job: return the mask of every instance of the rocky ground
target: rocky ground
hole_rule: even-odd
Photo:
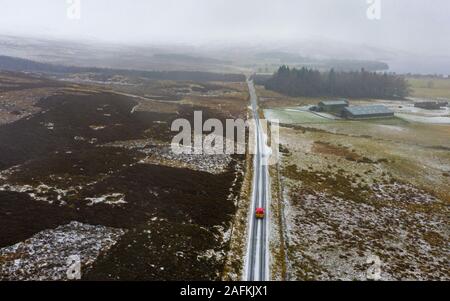
[[[68,273],[70,269],[69,259],[73,256],[80,259],[80,271],[81,275],[91,268],[93,264],[100,254],[106,253],[120,238],[126,231],[108,227],[87,225],[76,222],[72,222],[66,225],[60,226],[55,229],[45,230],[24,241],[11,246],[0,249],[0,256],[1,260],[0,271],[0,280],[28,280],[32,281],[45,280],[69,280]]]

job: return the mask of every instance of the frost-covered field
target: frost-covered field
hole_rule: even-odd
[[[384,120],[370,122],[313,124],[281,128],[280,141],[283,151],[280,168],[282,193],[285,209],[288,267],[288,277],[293,280],[320,279],[365,280],[370,266],[366,261],[372,256],[378,256],[381,262],[381,280],[450,280],[450,274],[448,270],[450,254],[448,221],[450,198],[450,155],[448,143],[445,139],[450,129],[445,125],[415,125],[395,121]]]
[[[90,268],[99,255],[108,251],[127,230],[117,229],[108,227],[88,225],[76,222],[72,222],[66,225],[60,226],[55,229],[45,230],[24,241],[11,246],[0,249],[0,280],[7,280],[11,281],[24,280],[30,281],[45,280],[69,280],[68,273],[70,265],[69,259],[73,256],[80,258],[80,277],[84,271],[91,269]]]

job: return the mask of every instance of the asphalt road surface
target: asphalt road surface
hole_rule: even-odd
[[[249,221],[249,234],[245,268],[244,280],[251,281],[265,281],[269,280],[268,239],[268,225],[269,201],[270,197],[268,181],[268,151],[266,135],[262,129],[258,113],[258,101],[253,81],[249,80],[247,81],[251,99],[251,103],[255,125],[254,127],[255,131],[254,139],[255,147],[253,185],[251,210]],[[257,219],[255,215],[256,208],[264,208],[266,212],[264,219]]]

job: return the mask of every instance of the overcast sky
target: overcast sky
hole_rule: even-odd
[[[387,49],[412,50],[423,55],[446,54],[450,52],[450,0],[381,0],[381,20],[368,20],[366,12],[368,7],[367,0],[173,0],[81,0],[81,20],[72,20],[67,17],[68,0],[0,0],[0,33],[39,36],[44,35],[58,37],[85,39],[94,39],[119,42],[148,43],[173,42],[181,43],[242,42],[270,42],[274,41],[295,42],[308,38],[340,40],[355,43],[371,45]]]

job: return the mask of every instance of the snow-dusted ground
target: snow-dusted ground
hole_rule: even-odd
[[[193,170],[206,172],[214,174],[224,173],[233,159],[231,155],[225,154],[196,154],[196,148],[192,147],[184,147],[183,151],[184,153],[179,154],[174,152],[171,145],[170,145],[149,139],[147,140],[141,140],[119,141],[103,145],[103,146],[114,147],[121,147],[129,149],[136,149],[148,156],[140,161],[138,162],[142,164],[155,164],[173,167],[187,168]]]
[[[413,104],[407,104],[403,106],[397,106],[395,107],[391,106],[394,111],[400,113],[412,114],[417,115],[432,117],[447,116],[450,114],[450,108],[448,107],[442,107],[441,109],[437,110],[429,110],[416,107],[415,108]]]
[[[91,198],[86,198],[87,201],[89,201],[88,206],[91,206],[96,204],[103,203],[115,206],[116,205],[126,204],[127,203],[125,200],[125,195],[122,193],[113,193],[105,195],[99,197]]]
[[[409,114],[400,113],[396,113],[395,115],[400,118],[409,121],[422,123],[435,124],[450,124],[450,117],[444,116],[424,116]]]
[[[381,261],[381,280],[429,280],[433,279],[448,280],[448,263],[449,250],[442,249],[439,244],[449,239],[446,225],[442,216],[418,212],[413,214],[408,210],[408,206],[419,206],[428,202],[432,204],[437,201],[432,197],[410,187],[401,187],[411,191],[412,198],[398,192],[399,187],[393,186],[378,187],[379,193],[376,197],[380,203],[386,200],[398,203],[398,207],[383,206],[379,208],[363,203],[359,204],[327,193],[301,191],[288,193],[289,205],[285,212],[289,226],[287,230],[290,244],[290,267],[294,279],[341,280],[366,280],[368,268],[365,261],[372,255],[379,256]]]
[[[75,221],[65,225],[61,226],[55,229],[45,230],[22,242],[16,244],[12,246],[0,249],[0,280],[68,280],[67,273],[70,266],[69,260],[70,256],[78,256],[81,260],[81,274],[85,271],[90,268],[99,255],[109,250],[119,239],[125,232],[125,230],[99,226],[87,225]]]
[[[214,174],[219,174],[225,171],[231,162],[232,160],[231,155],[219,154],[212,155],[188,153],[178,154],[173,152],[170,146],[163,146],[161,147],[154,147],[143,150],[149,156],[141,161],[140,163],[155,163],[177,167],[183,167],[199,171],[202,171]]]
[[[378,256],[381,262],[381,280],[450,280],[448,267],[450,258],[448,216],[448,191],[442,181],[446,181],[442,173],[442,166],[448,166],[448,160],[442,151],[406,152],[400,142],[384,142],[382,151],[376,148],[375,140],[321,132],[293,130],[281,130],[281,144],[290,151],[283,156],[281,167],[283,193],[285,210],[289,278],[293,280],[366,280],[370,265],[366,261],[372,256]],[[364,156],[372,160],[352,161],[348,154]],[[424,169],[423,174],[414,164],[418,157]],[[397,131],[397,127],[385,126],[383,131]],[[318,141],[328,141],[324,144],[326,149],[318,148]],[[431,184],[426,179],[433,176]],[[435,172],[433,163],[438,168]],[[412,148],[407,144],[406,149]]]
[[[443,107],[437,110],[430,110],[414,107],[414,101],[399,102],[397,101],[378,101],[376,102],[387,106],[395,112],[395,116],[408,121],[413,122],[435,124],[450,124],[450,107]],[[415,99],[416,102],[421,100]]]
[[[62,205],[66,204],[64,201],[60,201],[69,193],[69,190],[60,189],[52,187],[42,184],[36,186],[26,185],[20,185],[4,184],[0,186],[0,191],[5,191],[26,193],[32,198],[39,201],[46,202],[50,204],[53,204],[57,202]],[[56,199],[54,196],[55,195],[49,196],[50,191],[56,195]],[[74,191],[76,189],[71,187],[70,191]],[[6,178],[2,179],[0,176],[0,180],[6,180]]]
[[[22,118],[24,122],[17,125],[18,131],[29,126],[43,134],[37,143],[44,149],[42,155],[30,156],[15,160],[15,155],[5,166],[20,164],[16,167],[0,172],[0,188],[3,210],[0,258],[0,278],[9,280],[66,279],[67,259],[69,255],[80,255],[83,262],[82,270],[87,279],[179,279],[219,279],[231,237],[233,203],[237,206],[242,173],[241,158],[228,155],[177,155],[171,152],[166,127],[170,129],[171,116],[188,117],[193,106],[203,107],[219,118],[228,117],[230,108],[241,114],[246,93],[232,94],[209,86],[197,85],[202,90],[219,91],[213,93],[190,90],[195,98],[186,99],[185,103],[163,100],[181,93],[192,94],[176,87],[169,92],[165,82],[157,91],[139,91],[146,97],[135,97],[131,100],[111,94],[106,98],[101,87],[68,86],[57,96],[68,100],[54,103],[50,99],[45,107],[57,108],[57,115],[33,106],[39,97],[21,107],[21,101],[27,94],[19,92],[0,95],[0,110],[8,109],[7,115],[0,111],[0,124]],[[160,216],[168,217],[159,224],[151,224],[144,231],[161,232],[160,236],[145,233],[148,237],[138,240],[147,218],[154,222]],[[29,149],[30,144],[8,143],[6,154],[12,151],[38,153]],[[73,220],[128,229],[127,235],[118,240],[125,230],[74,223],[52,229]],[[73,113],[72,103],[80,103],[84,113],[73,119],[64,117]],[[148,100],[149,95],[159,96],[162,100]],[[148,263],[153,261],[162,263],[155,268]],[[150,116],[141,124],[140,116]],[[186,231],[183,239],[179,239],[180,231]],[[35,111],[43,113],[29,118]],[[108,257],[98,256],[107,251]],[[118,265],[110,265],[116,258]],[[84,97],[89,98],[89,102],[83,103]],[[128,275],[128,267],[134,267]],[[94,268],[88,269],[95,260]],[[212,100],[213,94],[220,98]],[[167,179],[159,184],[161,178]]]

